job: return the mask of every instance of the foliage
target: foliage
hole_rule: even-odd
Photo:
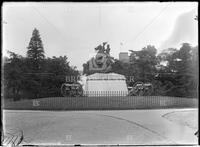
[[[153,78],[156,73],[156,69],[155,65],[157,64],[156,52],[157,52],[156,48],[154,46],[148,45],[148,46],[139,51],[134,51],[130,50],[131,52],[130,57],[130,61],[129,63],[125,63],[116,59],[115,60],[114,64],[112,66],[112,72],[113,72],[127,76],[127,77],[132,76],[134,77],[134,81],[131,81],[127,80],[127,84],[130,86],[133,86],[135,80],[136,81],[140,81],[147,82],[152,81]]]
[[[4,71],[3,69],[4,75],[4,85],[6,92],[5,90],[6,95],[8,93],[12,93],[13,99],[16,100],[19,98],[19,92],[22,87],[23,89],[23,83],[22,85],[23,80],[22,69],[23,71],[24,60],[22,56],[18,55],[13,52],[9,52],[10,56],[10,58],[7,58],[4,65]]]
[[[39,72],[32,72],[32,70],[28,65],[28,61],[30,60],[26,58],[18,55],[14,53],[12,53],[8,59],[7,63],[4,64],[4,75],[5,83],[4,81],[5,89],[5,97],[10,97],[15,99],[16,100],[20,98],[18,97],[25,98],[37,98],[42,97],[61,96],[60,91],[61,84],[65,82],[65,78],[67,75],[72,76],[78,76],[79,72],[74,68],[70,66],[66,56],[63,56],[44,59],[43,63]]]
[[[43,44],[38,30],[35,28],[33,31],[32,36],[30,40],[29,44],[27,48],[28,49],[27,54],[27,56],[30,61],[30,65],[33,69],[34,71],[39,70],[41,65],[40,65],[42,61],[45,57],[44,52]]]
[[[5,58],[5,62],[3,68],[4,74],[3,72],[4,78],[4,97],[8,98],[12,98],[15,100],[22,98],[37,98],[42,97],[61,96],[60,91],[61,84],[65,82],[65,78],[67,75],[74,76],[78,76],[79,74],[75,67],[70,66],[66,56],[55,57],[49,58],[44,58],[44,52],[42,42],[37,29],[34,29],[33,33],[28,49],[27,53],[27,57],[23,57],[13,52],[9,52],[9,57]]]
[[[152,83],[154,87],[153,95],[171,96],[186,97],[197,97],[198,72],[198,47],[193,48],[187,43],[183,43],[180,49],[173,48],[169,48],[164,50],[157,55],[157,50],[154,46],[150,45],[147,46],[138,51],[131,50],[130,58],[130,62],[128,63],[123,62],[116,59],[114,61],[111,72],[113,72],[124,75],[127,77],[132,76],[134,77],[134,81],[127,80],[127,86],[133,86],[135,82],[139,81]],[[87,63],[83,65],[87,67]],[[89,71],[83,71],[86,73]],[[86,70],[88,69],[84,68]]]
[[[136,80],[140,80],[145,82],[146,81],[151,81],[154,76],[155,76],[156,72],[157,59],[156,56],[157,50],[154,46],[148,45],[149,46],[145,47],[140,51],[135,51],[129,50],[132,52],[130,56],[130,63],[135,69],[136,76],[135,77]]]
[[[165,49],[157,55],[157,50],[154,46],[150,45],[147,46],[138,51],[131,50],[130,58],[130,62],[126,63],[114,58],[114,63],[111,64],[112,67],[110,72],[121,74],[127,76],[133,76],[135,81],[127,81],[127,86],[132,86],[136,81],[148,82],[152,83],[154,87],[154,91],[153,95],[188,97],[197,97],[197,90],[199,77],[198,76],[198,46],[194,47],[187,43],[183,43],[180,49],[172,48]],[[37,98],[46,97],[61,96],[60,90],[61,84],[65,82],[66,76],[79,76],[79,73],[76,67],[71,67],[66,56],[55,57],[49,58],[45,58],[43,44],[38,30],[34,28],[31,39],[27,48],[27,57],[24,57],[13,52],[9,52],[9,57],[4,58],[3,73],[3,79],[4,97],[9,98],[13,98],[13,100],[17,100],[21,98]],[[83,64],[83,74],[87,75],[92,74],[89,70],[89,62]]]
[[[167,63],[165,67],[161,69],[162,75],[161,73],[157,79],[158,80],[165,86],[167,85],[162,83],[166,82],[164,83],[170,83],[170,88],[165,88],[164,96],[165,95],[173,96],[186,97],[197,97],[197,93],[198,75],[198,65],[197,67],[198,60],[197,56],[198,55],[193,52],[197,51],[197,46],[196,48],[192,48],[189,43],[183,43],[180,49],[178,50],[174,49],[170,49],[166,50],[158,55],[158,59],[163,62],[163,61]],[[158,89],[159,88],[163,88],[163,86],[156,84]]]

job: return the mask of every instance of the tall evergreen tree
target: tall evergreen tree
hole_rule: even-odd
[[[45,57],[44,52],[43,44],[38,30],[35,28],[33,31],[31,39],[27,48],[28,49],[27,54],[27,56],[30,60],[32,64],[33,69],[35,70],[39,70],[41,62]]]

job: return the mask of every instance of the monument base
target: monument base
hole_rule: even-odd
[[[126,79],[124,75],[122,75],[114,73],[97,73],[87,76],[86,81],[84,88],[84,95],[87,96],[91,97],[94,96],[126,96],[128,95],[128,91],[126,83]]]

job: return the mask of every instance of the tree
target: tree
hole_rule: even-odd
[[[136,76],[135,74],[135,79],[138,80],[147,81],[152,80],[153,77],[156,73],[157,58],[156,57],[157,50],[154,46],[148,45],[148,46],[143,48],[143,49],[139,51],[135,51],[129,50],[132,52],[130,56],[130,60],[131,64],[135,70]]]
[[[55,57],[49,58],[45,58],[41,67],[40,72],[36,73],[31,70],[29,65],[29,61],[30,59],[17,54],[12,52],[8,52],[10,53],[10,57],[9,58],[5,58],[5,63],[3,67],[4,75],[3,88],[4,86],[4,97],[7,98],[12,98],[15,100],[17,100],[21,98],[40,98],[44,97],[61,96],[60,89],[62,83],[66,82],[66,76],[79,76],[79,74],[78,70],[74,67],[70,66],[66,56]]]
[[[69,64],[68,58],[66,56],[62,56],[58,57],[53,56],[52,58],[48,58],[44,60],[44,63],[42,67],[43,71],[43,73],[47,73],[45,75],[41,76],[40,77],[41,87],[40,93],[41,97],[56,96],[61,96],[60,89],[61,85],[66,82],[66,76],[73,77],[71,76],[76,77],[80,76],[79,72],[78,71],[75,67],[71,67]]]
[[[170,68],[172,72],[176,72],[180,74],[182,74],[189,73],[191,71],[191,67],[190,69],[192,62],[191,57],[191,53],[192,49],[190,45],[191,44],[185,43],[183,43],[181,49],[177,51],[172,54],[171,59],[170,61],[169,59],[169,68]]]
[[[37,98],[41,97],[60,96],[60,90],[61,84],[65,82],[66,76],[79,76],[79,73],[76,67],[72,67],[70,66],[66,56],[55,57],[51,58],[45,58],[43,46],[42,41],[40,37],[39,31],[35,28],[33,31],[31,39],[27,48],[28,49],[27,53],[27,57],[23,57],[13,52],[9,52],[11,57],[5,59],[7,61],[4,65],[4,71],[5,83],[4,85],[6,97],[14,97],[14,101],[18,98]]]
[[[13,52],[8,51],[10,57],[6,59],[3,70],[4,80],[3,84],[4,82],[5,91],[4,91],[5,96],[10,97],[11,97],[15,100],[19,99],[20,91],[23,87],[23,82],[24,78],[23,74],[24,68],[24,58],[21,56]]]
[[[35,28],[33,31],[32,36],[30,40],[29,44],[27,48],[28,49],[27,53],[27,57],[30,59],[31,67],[33,67],[33,70],[37,71],[38,69],[39,71],[41,62],[45,57],[44,53],[43,44],[38,30]]]
[[[172,58],[172,54],[173,54],[178,51],[176,48],[167,48],[169,49],[164,49],[162,52],[157,55],[158,64],[157,66],[159,67],[158,71],[159,69],[159,73],[166,73],[171,72],[171,69],[169,67],[169,63],[173,60]]]
[[[197,55],[195,55],[197,50],[193,49],[192,48],[189,43],[183,43],[180,49],[179,50],[170,48],[164,51],[158,55],[158,60],[159,58],[160,63],[164,61],[167,63],[162,70],[158,72],[162,72],[157,79],[163,84],[160,84],[162,86],[158,86],[158,88],[163,86],[164,87],[169,87],[163,91],[165,91],[165,95],[173,96],[190,97],[195,97],[197,94],[197,89],[198,73],[196,69],[197,69],[197,63],[198,63],[197,59]],[[158,85],[160,85],[159,84],[155,84]],[[169,85],[171,86],[166,86]]]
[[[133,80],[129,81],[127,78],[127,84],[131,87],[134,83],[135,82],[139,81],[148,82],[152,81],[153,78],[156,73],[156,69],[155,65],[157,64],[156,52],[157,52],[156,48],[154,46],[148,45],[148,46],[139,51],[137,51],[129,50],[131,51],[130,58],[130,62],[128,63],[124,63],[116,59],[115,60],[112,66],[112,72],[113,72],[124,75],[128,77],[134,77],[134,82]]]

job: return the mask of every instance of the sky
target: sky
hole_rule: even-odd
[[[27,47],[31,37],[33,29],[36,28],[39,30],[44,47],[45,54],[47,57],[67,55],[71,66],[75,66],[80,70],[82,70],[82,64],[88,61],[95,53],[94,48],[103,42],[109,42],[111,49],[110,55],[118,59],[119,52],[128,52],[128,50],[139,50],[148,45],[154,45],[158,50],[159,53],[164,49],[171,47],[180,48],[182,42],[187,42],[194,46],[198,45],[198,22],[194,19],[197,14],[198,2],[115,2],[78,3],[60,2],[59,3],[53,2],[12,2],[3,3],[2,10],[3,13],[2,18],[3,41],[2,50],[4,56],[8,56],[7,50],[17,53],[21,55],[26,56]]]

